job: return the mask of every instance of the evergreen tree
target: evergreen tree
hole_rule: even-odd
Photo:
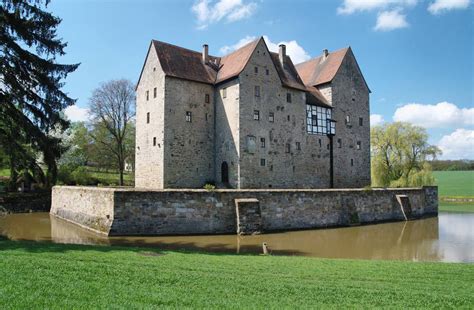
[[[58,63],[56,58],[65,54],[64,50],[67,44],[57,37],[57,28],[62,20],[46,11],[49,0],[1,0],[0,5],[0,142],[9,153],[11,159],[15,159],[14,154],[24,153],[24,144],[31,146],[34,151],[40,152],[47,167],[46,186],[54,185],[57,174],[57,166],[56,162],[62,153],[60,139],[48,134],[53,130],[64,130],[69,126],[68,122],[61,117],[60,111],[76,102],[62,91],[63,81],[67,75],[77,69],[79,64],[68,65]],[[14,143],[19,136],[24,137],[24,143]],[[11,169],[15,170],[15,163],[10,163]],[[12,123],[15,128],[11,130]]]

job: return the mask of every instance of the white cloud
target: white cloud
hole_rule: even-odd
[[[198,29],[205,29],[210,24],[225,20],[228,22],[233,22],[247,18],[254,14],[257,8],[257,4],[254,2],[243,2],[243,0],[197,0],[191,10],[196,16],[198,24]]]
[[[395,9],[390,11],[385,11],[378,13],[377,20],[374,30],[379,31],[390,31],[396,29],[405,28],[409,26],[408,22],[406,20],[406,15],[401,13],[401,9]]]
[[[382,124],[383,122],[384,124],[384,119],[382,115],[378,114],[371,114],[370,117],[370,126],[377,126]]]
[[[448,135],[443,136],[440,140],[437,145],[441,149],[443,153],[441,157],[443,159],[474,159],[474,130],[462,129],[456,129],[455,131]]]
[[[277,43],[271,41],[268,36],[264,35],[263,37],[267,45],[269,50],[273,52],[278,52],[280,44],[285,44],[287,53],[291,58],[294,64],[300,63],[307,60],[311,58],[309,54],[294,40],[286,41],[281,41]],[[235,44],[230,46],[225,46],[220,49],[221,54],[226,54],[231,52],[256,39],[256,36],[246,36]]]
[[[238,41],[238,42],[230,46],[227,46],[227,45],[220,48],[220,50],[219,50],[222,55],[227,54],[245,45],[250,42],[255,40],[257,38],[254,36],[246,36]]]
[[[344,0],[343,4],[337,10],[338,14],[343,14],[347,15],[352,14],[356,12],[365,11],[382,10],[391,7],[408,7],[413,6],[417,4],[417,0]]]
[[[433,14],[440,14],[447,11],[457,9],[465,9],[469,7],[470,1],[471,0],[436,0],[430,4],[428,8],[428,11]]]
[[[404,105],[396,109],[393,119],[396,121],[400,121],[407,122],[427,128],[443,128],[453,126],[474,126],[474,108],[458,108],[455,104],[447,102],[441,102],[434,105],[414,103]]]
[[[89,109],[85,108],[78,107],[77,105],[71,105],[73,106],[68,106],[64,111],[64,112],[69,120],[73,122],[80,122],[78,121],[84,122],[89,120]]]

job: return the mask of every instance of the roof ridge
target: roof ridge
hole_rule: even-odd
[[[222,58],[227,57],[237,52],[242,49],[247,47],[251,44],[253,44],[261,39],[261,37],[257,38],[236,49],[234,50],[228,54],[224,55],[219,58]]]
[[[162,44],[176,48],[186,51],[192,52],[198,54],[202,54],[202,52],[197,51],[187,48],[166,42],[158,40],[152,39],[153,43],[158,43]],[[211,55],[207,55],[214,58],[222,58],[220,57]]]
[[[310,61],[314,61],[319,58],[322,57],[322,54],[319,55],[297,64],[294,65],[297,66],[310,62]],[[329,55],[335,53],[345,50],[346,50],[346,52],[352,47],[348,46],[343,48],[342,48],[332,51],[329,52]]]

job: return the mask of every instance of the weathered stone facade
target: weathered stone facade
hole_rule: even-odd
[[[329,82],[318,85],[302,80],[282,46],[279,55],[269,51],[263,39],[259,39],[231,55],[220,58],[208,56],[206,45],[203,54],[155,41],[150,46],[137,87],[136,173],[135,182],[137,188],[161,189],[166,188],[200,188],[207,183],[217,183],[220,187],[246,188],[331,188],[331,170],[334,187],[362,187],[370,184],[370,149],[369,90],[350,48],[340,59],[339,68]],[[332,111],[332,117],[336,122],[336,133],[332,138],[333,162],[337,163],[331,168],[330,138],[326,133],[314,134],[307,131],[307,104],[318,104]],[[318,92],[321,100],[309,103],[310,92]]]
[[[291,190],[279,189],[217,190],[213,191],[199,190],[147,190],[116,188],[98,188],[58,186],[53,188],[51,214],[103,234],[112,235],[157,235],[237,233],[237,220],[236,201],[258,202],[259,209],[245,212],[247,227],[260,230],[264,232],[284,230],[319,228],[390,221],[405,220],[404,215],[396,196],[403,195],[409,198],[412,219],[427,216],[436,216],[438,211],[437,187],[412,188],[408,189],[375,189],[371,190],[357,189],[309,189]]]

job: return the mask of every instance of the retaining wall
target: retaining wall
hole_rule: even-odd
[[[190,234],[213,234],[236,233],[237,229],[236,207],[235,199],[258,199],[260,208],[261,226],[262,231],[290,230],[352,225],[401,220],[405,219],[396,195],[405,195],[409,198],[411,209],[411,219],[437,215],[438,209],[437,187],[432,187],[397,189],[352,189],[292,190],[271,189],[257,190],[217,190],[213,191],[199,190],[149,190],[114,188],[99,188],[58,186],[53,188],[51,214],[82,226],[107,235],[167,235]]]

